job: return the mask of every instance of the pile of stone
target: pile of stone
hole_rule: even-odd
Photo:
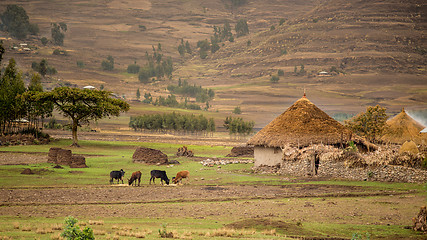
[[[245,160],[239,159],[241,160],[234,159],[236,160],[220,159],[205,159],[207,160],[202,160],[200,163],[204,166],[212,167],[216,165],[220,165],[235,164],[244,164],[253,163],[253,160]]]
[[[233,147],[230,154],[227,155],[227,157],[254,157],[254,147],[252,146],[236,146],[238,147]]]
[[[419,213],[418,213],[417,217],[413,218],[413,230],[417,231],[421,231],[425,233],[427,233],[427,213],[426,206],[422,206]]]
[[[48,163],[51,163],[59,165],[67,165],[71,167],[72,168],[86,168],[87,166],[85,162],[85,157],[80,155],[73,155],[71,150],[64,149],[60,148],[50,148],[48,154]]]
[[[176,156],[181,157],[179,156],[192,157],[194,156],[194,153],[190,150],[188,150],[186,146],[184,146],[179,148],[178,149],[176,155]]]
[[[138,147],[135,151],[132,158],[133,158],[133,162],[143,163],[153,165],[157,165],[168,164],[168,159],[167,155],[163,153],[159,150],[148,148],[142,147]]]

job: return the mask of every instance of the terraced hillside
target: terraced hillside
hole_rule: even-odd
[[[331,115],[338,112],[355,113],[365,109],[367,105],[380,104],[387,107],[390,114],[398,113],[402,106],[409,110],[419,110],[427,108],[426,48],[427,4],[421,0],[400,1],[324,0],[265,0],[246,1],[242,6],[234,6],[227,0],[200,1],[156,0],[133,1],[121,0],[102,0],[58,1],[38,0],[22,1],[3,0],[0,4],[0,12],[4,11],[6,4],[19,4],[26,9],[31,21],[40,25],[40,35],[23,41],[33,47],[33,52],[24,54],[7,50],[4,63],[12,56],[16,59],[21,70],[29,72],[32,61],[39,61],[44,58],[58,70],[58,74],[43,83],[47,86],[54,86],[59,83],[101,86],[129,99],[134,99],[136,89],[140,87],[142,96],[146,91],[156,96],[169,94],[164,87],[180,78],[216,90],[216,99],[210,103],[213,111],[228,115],[236,105],[241,107],[244,118],[254,120],[257,127],[262,127],[298,99],[305,88],[311,101]],[[127,66],[135,62],[141,65],[145,64],[145,53],[158,44],[162,44],[162,53],[173,58],[175,71],[172,79],[145,85],[140,83],[136,75],[126,73]],[[221,26],[227,21],[231,24],[234,32],[234,26],[241,17],[247,20],[250,34],[222,44],[220,49],[203,60],[198,56],[195,42],[212,37],[213,25]],[[68,55],[52,55],[55,45],[42,46],[39,39],[44,36],[50,39],[50,26],[51,22],[65,22],[68,26],[63,48]],[[193,54],[181,57],[176,49],[182,38],[189,41],[193,49]],[[113,56],[115,61],[115,71],[101,71],[101,63],[109,55]],[[0,32],[7,47],[18,45],[21,41],[9,39],[7,33]],[[284,73],[277,83],[270,83],[270,77],[282,69]],[[332,75],[318,76],[319,71],[332,71]],[[76,61],[82,61],[86,67],[78,68]],[[303,65],[305,72],[299,73]]]

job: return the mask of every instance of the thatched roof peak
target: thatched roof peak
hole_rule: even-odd
[[[420,137],[420,133],[425,127],[419,123],[407,114],[402,107],[402,111],[394,117],[390,119],[386,122],[387,128],[386,133],[381,139],[384,141],[388,142],[401,144],[407,141],[413,140],[416,141]]]
[[[346,143],[352,136],[351,131],[346,128],[341,124],[329,116],[315,105],[305,96],[304,96],[298,100],[284,112],[273,120],[248,141],[249,145],[272,147],[283,147],[287,145],[296,146],[306,146],[317,143],[332,144]]]

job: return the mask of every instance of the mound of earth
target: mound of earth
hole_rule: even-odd
[[[236,146],[238,147],[233,147],[230,154],[227,155],[227,157],[254,157],[254,147],[252,146]]]
[[[73,155],[71,150],[68,150],[60,148],[51,148],[49,149],[48,158],[48,163],[53,163],[59,165],[67,165],[71,167],[72,168],[83,168],[87,167],[84,156],[77,155]]]
[[[27,168],[25,169],[20,173],[23,174],[29,175],[34,174],[30,168]]]
[[[159,150],[148,148],[142,147],[138,147],[135,151],[132,158],[133,158],[133,162],[145,163],[148,164],[154,164],[158,165],[162,164],[166,164],[168,163],[168,159],[167,155],[163,153]]]

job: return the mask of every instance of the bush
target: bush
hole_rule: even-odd
[[[139,74],[140,66],[136,64],[130,64],[129,66],[128,64],[127,72],[133,74],[137,74],[138,72]]]
[[[110,71],[114,69],[114,59],[110,54],[107,58],[107,60],[104,60],[101,65],[101,66],[103,70],[107,70]]]
[[[284,71],[280,69],[278,71],[278,76],[284,76]]]
[[[279,80],[279,76],[275,75],[272,75],[270,79],[270,82],[275,83],[277,83]]]
[[[43,37],[40,39],[42,44],[43,44],[45,47],[48,42],[48,39],[45,37]]]
[[[236,106],[233,111],[232,113],[237,114],[241,114],[241,110],[240,106]]]
[[[68,240],[93,240],[95,239],[92,228],[86,227],[82,232],[80,229],[76,224],[78,220],[75,218],[71,216],[70,216],[65,219],[65,223],[64,230],[61,234],[61,238],[62,237]]]
[[[79,68],[84,68],[84,66],[85,66],[83,61],[77,61],[76,63]]]

